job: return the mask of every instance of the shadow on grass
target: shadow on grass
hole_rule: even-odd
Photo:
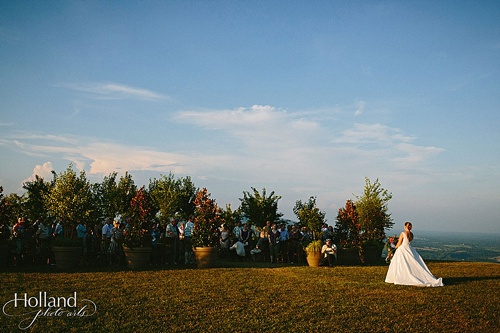
[[[458,285],[467,283],[472,282],[479,281],[496,280],[500,280],[500,276],[486,276],[474,277],[470,277],[464,276],[466,277],[455,277],[443,278],[443,283],[446,285]]]

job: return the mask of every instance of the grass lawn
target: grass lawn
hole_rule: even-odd
[[[226,263],[224,267],[209,269],[162,269],[143,271],[132,271],[107,269],[93,272],[22,272],[4,271],[0,273],[0,302],[2,306],[14,297],[14,293],[38,297],[40,291],[54,297],[68,297],[77,292],[78,308],[82,307],[84,298],[96,303],[96,313],[88,317],[48,316],[39,316],[27,331],[32,332],[462,332],[500,332],[500,265],[492,263],[450,262],[428,262],[429,269],[437,276],[443,277],[445,288],[426,288],[399,286],[383,283],[388,266],[341,266],[333,268],[312,268],[305,266],[259,264],[255,268],[250,262],[238,263]],[[34,314],[17,317],[6,316],[5,311],[0,314],[0,331],[5,332],[19,331],[18,326],[23,319],[33,318]],[[11,303],[6,312],[27,313],[29,308],[13,308]]]

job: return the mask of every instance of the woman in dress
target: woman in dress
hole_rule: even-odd
[[[443,286],[442,278],[437,278],[432,274],[419,254],[410,244],[413,239],[412,226],[411,222],[405,222],[405,231],[401,233],[396,247],[396,251],[391,261],[386,277],[385,282],[400,285],[407,285],[433,287]]]

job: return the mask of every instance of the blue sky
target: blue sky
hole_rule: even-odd
[[[137,185],[147,184],[151,178],[172,172],[178,177],[190,175],[198,187],[207,187],[219,204],[237,207],[244,191],[265,188],[282,196],[278,209],[292,220],[294,202],[315,196],[329,223],[334,225],[337,209],[363,191],[365,177],[379,180],[394,196],[389,205],[398,233],[407,219],[414,223],[415,229],[490,232],[500,232],[500,3],[496,1],[36,1],[0,1],[0,7],[0,181],[5,193],[23,193],[22,183],[37,174],[50,179],[50,171],[62,172],[72,162],[78,170],[84,169],[92,182],[97,182],[110,173],[130,171]]]

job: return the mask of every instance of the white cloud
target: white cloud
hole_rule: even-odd
[[[52,171],[54,171],[51,161],[48,162],[46,162],[41,165],[37,165],[34,167],[33,174],[29,177],[23,180],[22,183],[30,182],[35,180],[36,176],[38,176],[46,180],[47,179],[51,179],[52,177]]]
[[[86,93],[88,94],[90,98],[99,99],[134,99],[152,101],[167,100],[169,97],[159,93],[149,90],[125,85],[117,83],[75,83],[64,85],[67,87],[74,90]]]

